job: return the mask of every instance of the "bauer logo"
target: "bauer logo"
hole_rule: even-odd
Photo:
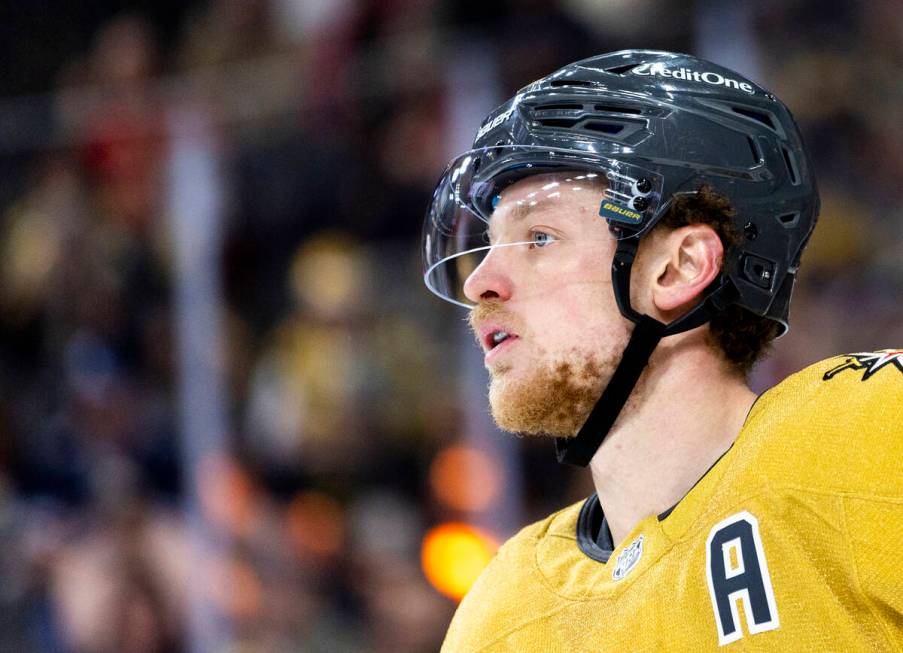
[[[478,140],[486,134],[500,125],[508,119],[514,111],[518,103],[520,96],[517,96],[512,102],[510,107],[505,111],[501,113],[492,120],[481,127],[476,134],[475,140]]]
[[[641,222],[642,218],[642,214],[638,212],[625,207],[608,200],[603,200],[600,206],[599,215],[609,220],[635,225]]]
[[[750,94],[755,94],[755,90],[752,84],[727,77],[715,72],[709,71],[701,72],[682,67],[676,69],[668,68],[662,63],[644,64],[632,69],[632,74],[643,76],[670,78],[687,81],[700,82],[715,86],[720,86],[743,91]]]

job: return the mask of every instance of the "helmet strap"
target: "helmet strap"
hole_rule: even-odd
[[[638,313],[630,304],[630,273],[639,242],[638,235],[619,240],[612,266],[612,282],[617,303],[622,314],[636,324],[618,365],[605,389],[595,404],[588,418],[574,438],[556,438],[556,450],[558,462],[583,467],[588,465],[622,410],[660,340],[664,337],[696,328],[709,321],[715,311],[714,302],[728,292],[729,283],[725,277],[720,284],[706,294],[702,302],[673,322],[665,324],[647,315]]]
[[[642,315],[636,325],[620,361],[607,386],[595,404],[587,420],[574,438],[556,438],[556,450],[558,462],[583,467],[587,466],[617,418],[636,384],[652,353],[664,334],[664,324],[646,315]]]

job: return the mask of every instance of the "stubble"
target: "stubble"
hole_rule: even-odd
[[[562,354],[553,355],[539,347],[535,341],[529,343],[533,349],[530,360],[522,363],[528,368],[518,374],[510,365],[501,364],[490,369],[489,400],[493,419],[501,429],[515,434],[535,436],[574,437],[586,420],[617,366],[629,335],[625,333],[611,344],[611,349],[604,352],[583,350],[574,348]],[[470,317],[471,326],[493,317],[504,320],[505,324],[517,327],[516,320],[503,309],[492,304],[476,306]]]

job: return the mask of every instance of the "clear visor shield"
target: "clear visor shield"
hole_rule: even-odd
[[[442,298],[468,308],[474,305],[476,287],[464,288],[467,281],[494,250],[516,264],[535,265],[537,250],[555,244],[557,257],[565,255],[568,249],[582,244],[629,237],[645,232],[657,217],[662,195],[662,176],[634,165],[584,152],[531,146],[500,146],[467,152],[452,161],[436,188],[426,219],[423,236],[424,280],[429,289]]]

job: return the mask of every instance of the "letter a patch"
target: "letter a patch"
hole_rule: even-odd
[[[726,518],[711,529],[706,543],[707,555],[706,566],[708,586],[713,608],[720,647],[744,637],[739,616],[738,606],[742,600],[746,624],[751,635],[779,628],[779,622],[774,593],[760,536],[757,519],[746,510]]]

